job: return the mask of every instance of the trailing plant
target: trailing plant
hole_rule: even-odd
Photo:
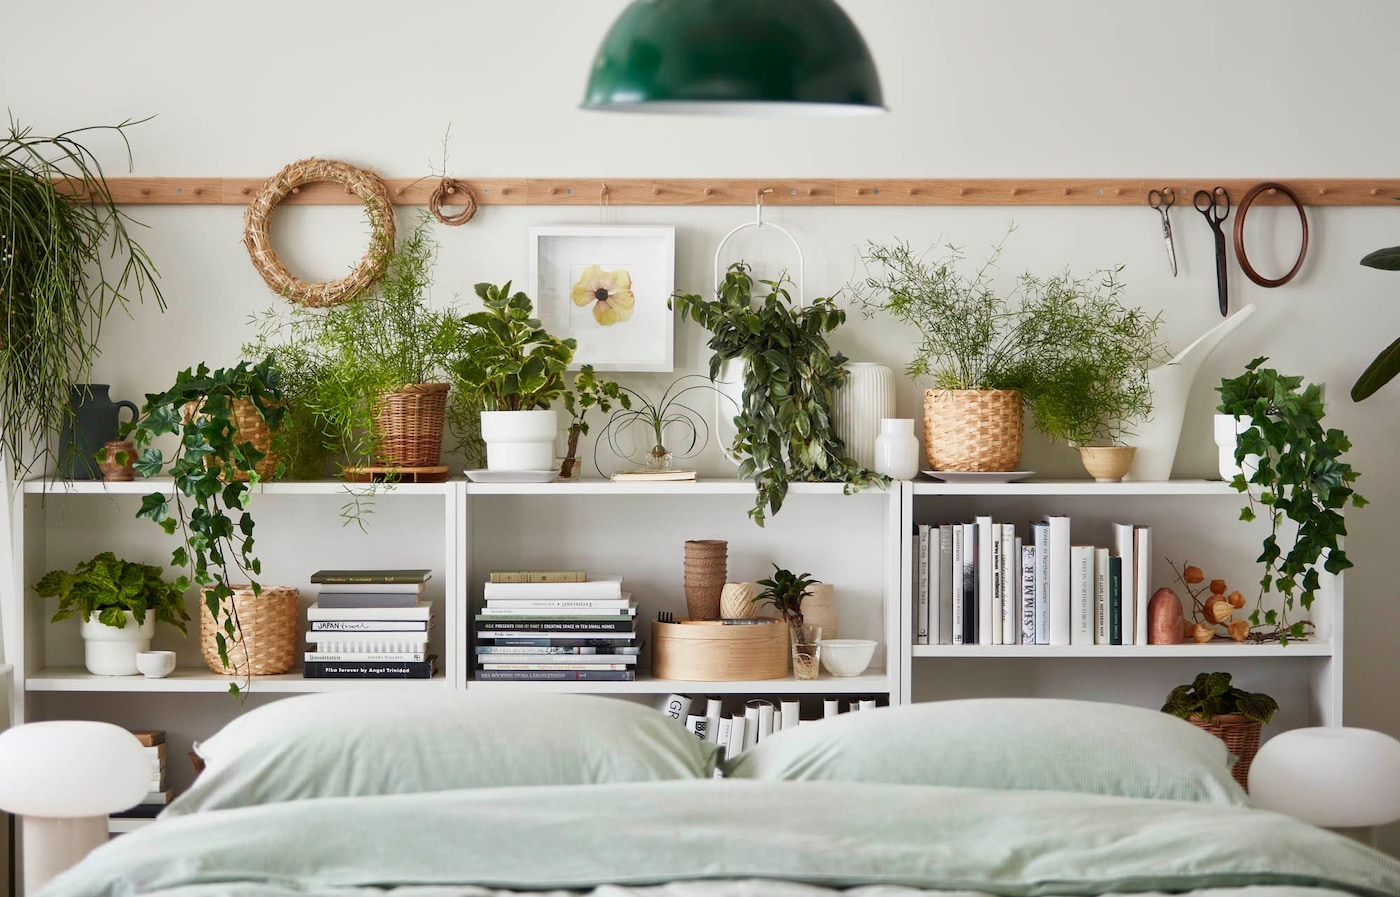
[[[832,353],[826,337],[846,320],[846,313],[830,298],[821,298],[806,306],[795,306],[786,288],[788,277],[763,282],[769,291],[755,307],[749,267],[740,261],[730,266],[713,300],[676,292],[671,301],[681,312],[711,332],[709,378],[714,381],[724,360],[741,360],[745,367],[742,405],[735,420],[737,431],[731,450],[741,458],[739,477],[754,477],[758,496],[749,516],[762,526],[767,512],[778,513],[792,481],[845,482],[847,493],[863,486],[887,484],[888,479],[863,468],[849,459],[832,423],[832,393],[845,380],[844,355]]]
[[[559,477],[566,479],[571,478],[578,465],[576,456],[579,438],[590,431],[586,416],[589,411],[595,408],[604,413],[612,412],[613,402],[620,404],[623,410],[631,408],[631,392],[613,381],[597,379],[592,365],[583,365],[576,375],[572,388],[563,394],[565,408],[570,416],[565,455],[561,463]],[[596,446],[595,442],[595,468],[596,464]]]
[[[104,625],[124,630],[129,612],[139,627],[144,625],[148,614],[154,614],[157,622],[166,623],[186,634],[189,617],[183,598],[187,583],[166,581],[161,567],[119,559],[111,551],[98,554],[89,560],[78,564],[73,571],[55,570],[47,573],[33,586],[36,594],[44,598],[57,597],[60,604],[51,622],[58,622],[78,614],[85,623],[95,617]]]
[[[758,580],[756,584],[764,588],[753,599],[756,604],[771,606],[790,627],[798,631],[805,622],[801,606],[808,587],[820,582],[806,573],[796,574],[773,563],[775,573],[770,578]]]
[[[218,654],[225,668],[233,668],[228,655],[229,644],[242,638],[231,583],[247,581],[254,595],[260,594],[261,563],[254,552],[254,520],[248,509],[253,488],[261,481],[255,467],[264,455],[248,442],[238,442],[232,412],[234,399],[247,399],[274,432],[282,421],[280,373],[269,356],[254,366],[246,360],[231,368],[210,371],[205,364],[179,372],[173,385],[164,392],[148,394],[137,422],[126,427],[140,454],[134,466],[144,477],[171,476],[171,493],[147,493],[136,516],[156,522],[167,534],[179,535],[182,543],[172,551],[171,565],[189,571],[175,581],[181,592],[197,584],[215,623]],[[173,434],[179,441],[168,460],[153,441]],[[229,692],[238,696],[241,687],[232,681]],[[233,478],[239,473],[247,476],[245,482]]]
[[[12,120],[0,144],[0,420],[0,446],[14,475],[22,475],[50,451],[45,447],[72,414],[68,399],[71,383],[89,381],[103,319],[116,308],[127,308],[132,298],[143,299],[148,291],[165,310],[154,264],[128,228],[136,223],[112,201],[99,159],[78,140],[90,132],[112,131],[122,138],[131,164],[127,129],[141,122],[76,129],[44,137]]]
[[[508,411],[546,409],[565,395],[567,388],[565,375],[577,345],[574,339],[558,339],[547,332],[538,319],[532,316],[533,305],[524,292],[511,293],[511,282],[501,286],[485,283],[476,284],[475,291],[485,306],[485,310],[468,314],[464,320],[471,329],[460,357],[453,368],[459,386],[477,399],[485,411]]]
[[[1261,507],[1270,525],[1257,560],[1265,566],[1250,624],[1268,626],[1281,642],[1303,637],[1307,624],[1288,620],[1296,598],[1304,610],[1310,609],[1320,584],[1317,563],[1334,575],[1352,566],[1339,541],[1347,532],[1342,512],[1348,504],[1359,509],[1368,502],[1351,487],[1359,475],[1341,456],[1352,446],[1342,430],[1324,428],[1322,387],[1262,366],[1267,357],[1252,360],[1238,377],[1221,380],[1219,412],[1252,422],[1238,437],[1234,458],[1246,472],[1234,476],[1232,487],[1246,494],[1248,502],[1239,517],[1252,522]],[[1282,609],[1263,609],[1264,595],[1272,588],[1283,597]],[[1286,520],[1295,527],[1290,541],[1282,531]]]
[[[1192,683],[1180,685],[1172,689],[1161,710],[1183,719],[1195,716],[1207,721],[1217,716],[1237,714],[1262,724],[1267,724],[1278,707],[1276,700],[1265,694],[1248,692],[1231,685],[1231,674],[1225,672],[1199,673]]]
[[[649,467],[665,468],[673,458],[690,458],[702,451],[708,441],[709,427],[703,414],[681,400],[688,392],[709,391],[721,395],[706,375],[692,374],[678,378],[668,385],[659,400],[654,401],[639,391],[621,386],[624,398],[630,400],[623,409],[613,412],[595,444],[595,468],[598,446],[605,443],[618,457],[628,457],[634,452],[619,442],[622,435],[635,427],[643,427],[648,442],[647,463]],[[680,443],[673,439],[671,446],[665,446],[667,430],[679,435]]]
[[[1400,339],[1396,339],[1376,356],[1352,387],[1351,398],[1357,402],[1363,401],[1392,380],[1400,371]],[[1395,271],[1400,270],[1400,246],[1371,251],[1359,261],[1361,265],[1381,270]]]

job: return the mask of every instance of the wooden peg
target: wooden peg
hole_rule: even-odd
[[[1327,195],[1328,191],[1327,187],[1320,187],[1318,190],[1318,194],[1322,196]]]
[[[912,187],[907,189],[907,193],[909,196],[913,196],[917,194],[917,189]]]
[[[343,188],[346,195],[353,195],[353,190],[348,186]]]
[[[1270,196],[1274,196],[1277,192],[1276,188],[1269,188],[1267,192]]]
[[[1071,188],[1062,188],[1062,195],[1067,196],[1071,194]]]
[[[1112,191],[1114,195],[1117,196],[1122,194],[1122,192],[1121,188],[1116,188]]]
[[[958,190],[958,196],[965,196],[967,192],[966,188],[960,187]]]
[[[450,186],[446,189],[446,193],[450,195],[455,195],[456,190],[454,186]]]
[[[1010,191],[1010,195],[1014,197],[1020,195],[1020,189],[1012,187]]]
[[[199,196],[203,194],[203,188],[195,187],[192,191],[194,195]]]
[[[140,194],[144,196],[150,194],[150,189],[144,187],[140,189]]]
[[[247,187],[240,188],[240,195],[249,195],[251,192],[251,188]]]
[[[1373,188],[1369,191],[1371,196],[1378,196],[1380,192],[1379,188]]]
[[[402,196],[405,192],[405,188],[401,187],[396,189],[395,194],[397,196]],[[294,192],[296,192],[296,188],[294,188]]]
[[[660,195],[661,191],[660,187],[653,187],[651,192],[653,196]]]
[[[814,189],[810,187],[806,189],[806,195],[810,197],[814,195],[815,193]]]
[[[551,186],[548,190],[548,194],[552,196],[557,194],[557,188]]]
[[[711,187],[707,186],[703,188],[703,195],[708,196],[713,195],[713,190]]]
[[[507,187],[503,187],[500,191],[502,195],[509,195],[511,189]]]
[[[855,193],[858,197],[864,194],[864,190],[861,188],[856,188]]]

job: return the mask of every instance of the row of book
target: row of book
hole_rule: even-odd
[[[915,561],[915,644],[982,645],[1126,645],[1147,644],[1147,603],[1151,588],[1151,527],[1124,523],[1112,524],[1112,547],[1073,543],[1069,516],[1052,516],[1030,523],[1023,536],[1013,524],[997,522],[985,515],[966,523],[920,524],[912,538]]]
[[[432,571],[424,569],[400,570],[362,569],[358,570],[319,570],[312,575],[311,582],[319,586],[317,601],[307,609],[306,649],[303,674],[305,678],[362,678],[425,679],[436,673],[436,657],[427,651],[435,620],[432,604],[422,598]]]
[[[634,681],[640,648],[636,628],[637,608],[620,575],[589,576],[584,570],[533,570],[529,571],[493,571],[484,588],[482,611],[475,616],[475,676],[478,681]]]
[[[776,703],[766,699],[748,700],[742,713],[724,713],[722,698],[716,695],[706,696],[704,713],[690,712],[697,708],[691,695],[673,694],[666,699],[664,713],[686,726],[687,730],[702,740],[717,744],[727,758],[732,758],[782,730],[794,728],[801,724],[801,705],[798,699],[785,699]],[[848,711],[876,710],[877,700],[873,695],[849,699]],[[833,717],[841,713],[841,698],[828,697],[823,700],[823,718]]]

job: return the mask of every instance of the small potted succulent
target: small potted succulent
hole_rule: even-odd
[[[56,622],[80,615],[86,669],[94,675],[121,676],[138,674],[137,654],[149,649],[156,622],[168,623],[186,634],[189,616],[184,603],[184,578],[172,582],[166,580],[160,567],[119,559],[110,550],[78,564],[72,571],[56,570],[46,573],[34,586],[35,593],[43,598],[58,598],[58,609],[51,621]]]
[[[806,625],[802,610],[802,603],[809,587],[819,582],[806,573],[796,574],[774,564],[774,573],[770,578],[758,580],[757,585],[763,587],[752,600],[757,604],[771,606],[787,624],[792,654],[793,671],[795,678],[803,680],[817,679],[820,668],[820,643],[822,634],[819,627]]]
[[[1249,767],[1259,746],[1261,726],[1269,722],[1278,707],[1276,700],[1265,694],[1248,692],[1231,685],[1231,674],[1225,672],[1199,673],[1192,683],[1180,685],[1172,689],[1161,709],[1191,723],[1223,740],[1230,752],[1238,758],[1231,771],[1233,776],[1243,788],[1247,785]]]

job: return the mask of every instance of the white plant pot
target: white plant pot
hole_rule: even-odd
[[[99,622],[96,616],[81,624],[81,635],[84,641],[85,655],[85,666],[90,674],[111,676],[129,676],[138,674],[137,654],[149,650],[155,627],[155,614],[147,613],[145,623],[138,626],[131,612],[126,612],[127,624],[124,628],[111,627]]]
[[[482,436],[487,448],[487,469],[498,471],[547,471],[555,469],[554,452],[559,417],[553,409],[538,409],[525,411],[481,411],[481,424]]]
[[[1246,417],[1237,418],[1231,415],[1216,413],[1214,417],[1214,439],[1218,448],[1218,467],[1221,478],[1227,483],[1233,481],[1234,477],[1242,473],[1249,479],[1258,469],[1259,456],[1252,454],[1245,457],[1243,468],[1234,461],[1238,435],[1252,428],[1252,418]]]

